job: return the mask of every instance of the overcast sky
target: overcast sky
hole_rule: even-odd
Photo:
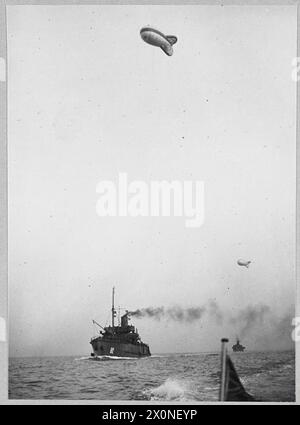
[[[296,55],[296,7],[111,6],[12,6],[8,8],[9,209],[9,291],[10,355],[66,355],[88,354],[91,350],[89,340],[93,334],[92,319],[108,325],[112,285],[116,286],[116,305],[130,309],[152,306],[201,306],[214,299],[227,318],[250,306],[266,305],[272,309],[262,324],[249,330],[242,342],[250,349],[276,348],[289,348],[289,333],[280,338],[275,335],[281,319],[294,316],[295,278],[295,163],[296,84],[291,80],[292,60]],[[205,222],[200,228],[185,228],[183,217],[99,217],[96,212],[97,184],[102,180],[117,181],[119,172],[127,172],[129,180],[180,180],[203,181],[205,186]],[[149,343],[152,352],[182,352],[218,350],[221,337],[228,336],[232,342],[241,329],[225,320],[219,324],[206,315],[202,320],[190,324],[144,319],[133,320],[145,342]],[[139,31],[146,24],[178,37],[172,58],[142,41]],[[253,261],[249,269],[237,265],[237,258],[245,258]]]

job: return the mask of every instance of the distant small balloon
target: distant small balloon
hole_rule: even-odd
[[[239,266],[243,266],[249,268],[249,266],[251,262],[252,261],[247,260],[239,259],[238,258],[237,263]]]
[[[165,35],[161,32],[153,28],[149,27],[143,27],[140,31],[141,38],[147,43],[154,46],[160,47],[168,56],[172,56],[173,52],[173,47],[172,47],[177,41],[177,37],[175,36],[169,35]]]

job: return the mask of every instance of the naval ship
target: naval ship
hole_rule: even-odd
[[[112,289],[112,321],[110,326],[103,327],[93,319],[93,323],[100,327],[99,335],[91,339],[90,344],[92,345],[93,351],[90,355],[94,358],[101,356],[132,357],[142,357],[151,356],[149,346],[141,341],[140,337],[137,330],[134,326],[129,324],[130,312],[126,311],[126,313],[122,316],[120,325],[115,326],[116,311],[114,303],[115,288]]]
[[[244,346],[240,344],[238,337],[236,343],[236,344],[232,346],[233,351],[236,352],[242,352],[244,351],[246,347],[244,347]]]

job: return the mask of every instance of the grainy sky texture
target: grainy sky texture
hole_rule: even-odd
[[[133,310],[145,307],[198,307],[209,306],[222,314],[207,313],[199,320],[182,323],[169,319],[134,318],[133,322],[153,352],[184,352],[218,350],[220,337],[227,336],[233,342],[237,334],[243,334],[243,343],[250,349],[289,348],[291,344],[288,325],[294,313],[295,281],[295,153],[296,84],[291,77],[293,59],[296,55],[296,7],[112,6],[12,6],[8,8],[9,207],[9,289],[10,355],[73,355],[90,353],[89,339],[93,334],[92,319],[108,324],[112,285],[116,285],[116,305]],[[204,181],[205,187],[205,222],[200,228],[185,228],[183,217],[98,217],[96,185],[102,180],[117,181],[119,172],[127,172],[129,180],[180,180]],[[172,58],[141,40],[139,30],[147,24],[178,37]],[[238,257],[253,260],[249,269],[236,265]]]

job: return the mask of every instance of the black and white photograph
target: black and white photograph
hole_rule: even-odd
[[[295,351],[299,321],[296,312],[296,194],[297,84],[300,65],[297,55],[297,7],[292,5],[58,4],[43,5],[10,5],[6,6],[7,70],[8,316],[0,322],[3,336],[7,322],[8,372],[8,400],[64,400],[166,403],[270,402],[296,402]]]

